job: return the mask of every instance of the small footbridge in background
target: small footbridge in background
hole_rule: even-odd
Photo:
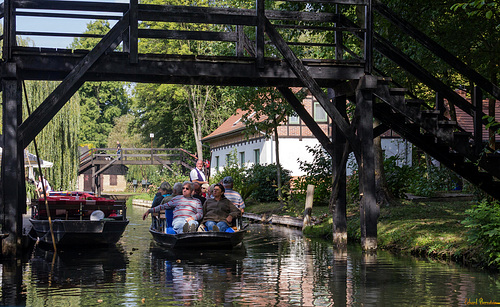
[[[92,191],[97,192],[100,191],[94,191],[100,187],[99,181],[102,174],[111,167],[115,165],[150,165],[163,166],[178,176],[179,173],[185,174],[195,167],[197,156],[181,148],[122,148],[119,153],[116,148],[93,148],[81,153],[78,174],[91,173]]]

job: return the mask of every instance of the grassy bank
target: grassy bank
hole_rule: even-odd
[[[473,205],[475,201],[408,201],[404,200],[395,205],[381,208],[378,223],[378,244],[379,248],[408,254],[429,256],[441,259],[451,260],[461,263],[482,266],[486,266],[479,247],[472,247],[467,241],[467,229],[461,223],[468,215],[464,212]],[[323,223],[306,229],[303,233],[308,236],[320,236],[331,240],[332,228],[332,220],[327,207],[313,207],[313,215]],[[303,205],[289,205],[280,209],[279,203],[267,203],[263,204],[253,204],[247,207],[248,212],[260,214],[285,214],[295,216],[302,216]],[[350,241],[360,242],[359,206],[350,205],[348,209],[348,237]]]

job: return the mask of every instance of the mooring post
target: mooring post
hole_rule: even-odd
[[[337,185],[333,187],[333,197],[332,201],[333,211],[333,243],[338,247],[345,246],[347,243],[347,229],[346,206],[347,201],[346,184],[346,163],[342,161],[343,154],[346,146],[348,146],[345,136],[334,123],[332,133],[334,148],[334,154],[332,158],[333,178],[338,177]],[[344,116],[346,116],[346,106],[347,100],[345,95],[334,97],[334,103],[339,112]]]
[[[313,185],[308,185],[307,187],[306,198],[304,216],[302,231],[306,227],[311,225],[311,218],[313,203],[314,194],[314,190],[315,186]]]
[[[2,65],[2,85],[3,103],[2,107],[3,133],[3,152],[1,170],[2,180],[2,208],[1,212],[2,216],[2,231],[9,235],[2,242],[2,255],[5,257],[19,257],[21,252],[22,226],[22,215],[25,211],[26,207],[25,179],[24,172],[24,152],[21,144],[18,140],[18,128],[22,120],[22,110],[21,106],[22,100],[21,82],[17,77],[17,68],[15,63],[6,63]]]
[[[375,167],[375,159],[373,141],[373,91],[377,86],[377,78],[370,75],[366,75],[360,79],[356,94],[356,103],[360,116],[358,131],[361,147],[361,165],[359,165],[360,173],[360,186],[361,202],[360,209],[361,245],[364,250],[373,250],[377,249],[377,222],[379,211],[376,204]]]

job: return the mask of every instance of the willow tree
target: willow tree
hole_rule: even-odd
[[[80,129],[80,108],[78,95],[74,95],[66,104],[52,119],[43,129],[35,139],[38,147],[38,151],[40,158],[54,163],[52,168],[43,168],[43,174],[49,181],[53,190],[71,190],[76,188],[76,181],[78,173],[79,160],[78,143],[78,133]],[[59,82],[47,81],[25,81],[24,85],[26,89],[26,97],[23,93],[23,118],[26,119],[28,115],[28,104],[31,112],[39,106],[44,100],[57,86]],[[32,142],[26,149],[31,153],[35,153],[34,143]]]

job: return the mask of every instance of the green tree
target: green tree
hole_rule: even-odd
[[[275,145],[277,179],[277,186],[278,198],[283,206],[281,174],[281,166],[279,158],[279,137],[278,128],[283,122],[287,120],[289,115],[293,114],[293,109],[289,103],[285,100],[277,89],[273,88],[246,88],[239,91],[238,105],[244,110],[249,110],[242,117],[246,124],[246,133],[248,136],[261,133],[264,133],[266,137],[274,137]]]
[[[127,88],[128,84],[123,82],[86,82],[78,92],[80,97],[81,115],[81,129],[79,135],[80,144],[90,144],[95,147],[102,147],[106,146],[108,137],[114,125],[115,118],[127,114],[130,100],[127,93]],[[109,30],[110,26],[108,21],[98,20],[88,24],[85,34],[105,35]],[[89,50],[95,47],[101,38],[86,37],[84,38],[76,38],[70,46],[74,49],[85,49]]]
[[[148,138],[149,133],[155,133],[155,142],[156,146],[181,147],[192,152],[196,152],[199,158],[203,158],[203,148],[200,139],[211,132],[234,112],[234,101],[228,94],[232,92],[221,87],[194,85],[148,84],[149,85],[137,85],[135,91],[136,97],[133,110],[135,116],[134,129],[142,134],[144,139]],[[212,55],[228,54],[229,50],[234,50],[234,44],[228,43],[201,41],[165,40],[141,39],[139,43],[140,52],[153,53],[195,55],[205,54]],[[152,22],[142,22],[140,27],[151,29],[192,31],[221,31],[222,25]],[[217,5],[218,3],[203,0],[194,2],[190,1],[174,1],[168,4],[175,5],[192,5],[202,6]],[[164,1],[154,0],[144,0],[142,4],[164,4]]]

